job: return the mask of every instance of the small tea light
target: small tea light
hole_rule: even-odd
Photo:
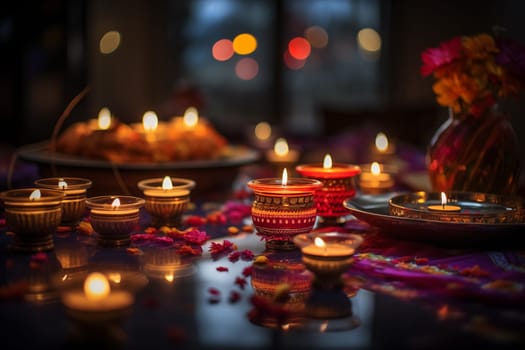
[[[315,201],[317,208],[317,215],[325,219],[334,218],[341,218],[348,214],[348,210],[343,205],[344,200],[355,196],[356,192],[355,177],[361,173],[361,168],[357,165],[334,163],[330,154],[326,154],[323,160],[323,164],[306,164],[297,166],[296,171],[303,176],[321,181],[323,185],[315,194]]]
[[[162,225],[172,226],[180,224],[180,219],[190,200],[190,192],[195,186],[195,181],[183,178],[173,178],[166,176],[163,178],[156,178],[139,181],[137,187],[143,191],[145,198],[145,205],[146,211],[152,215],[152,225],[157,226],[164,226]]]
[[[64,191],[65,195],[62,202],[62,214],[61,225],[70,226],[76,226],[80,221],[86,210],[86,191],[92,186],[92,181],[88,179],[72,177],[55,177],[51,178],[38,179],[34,182],[37,186],[45,188]]]
[[[62,292],[61,297],[62,303],[65,307],[68,315],[82,331],[82,337],[88,337],[97,336],[106,338],[113,337],[112,332],[117,323],[123,319],[123,317],[129,313],[134,302],[134,297],[132,293],[126,290],[120,289],[112,289],[107,276],[100,272],[90,272],[84,281],[82,288],[70,288]],[[94,341],[102,341],[100,338]]]
[[[427,208],[430,210],[434,211],[455,212],[461,211],[461,207],[456,205],[452,205],[448,204],[447,195],[443,192],[441,192],[441,205],[429,205]]]
[[[251,180],[246,184],[254,191],[255,197],[252,206],[251,214],[253,222],[258,234],[266,241],[266,247],[270,249],[297,249],[292,240],[293,236],[302,233],[308,232],[313,228],[316,218],[316,208],[314,200],[314,192],[323,186],[319,180],[303,178],[288,178],[286,167],[282,174],[282,178],[267,178]]]
[[[15,234],[10,248],[17,251],[30,252],[49,250],[54,249],[53,235],[60,224],[62,217],[62,201],[65,196],[63,191],[41,188],[25,188],[9,190],[0,193],[0,198],[5,208],[5,216],[8,229]]]
[[[312,232],[295,236],[293,240],[296,245],[300,247],[303,255],[303,263],[315,276],[313,283],[319,287],[330,288],[342,285],[341,274],[347,270],[352,262],[352,257],[359,245],[363,242],[363,238],[359,235],[350,233],[330,232],[320,233]]]
[[[98,114],[97,122],[98,130],[107,130],[111,127],[112,121],[111,113],[109,109],[105,107],[102,107]]]
[[[280,169],[287,167],[293,166],[297,162],[299,158],[299,152],[295,150],[289,148],[288,141],[284,138],[278,138],[275,143],[273,149],[266,152],[266,158],[268,162]]]
[[[393,187],[394,181],[391,175],[387,173],[381,171],[381,165],[377,162],[373,162],[370,167],[370,171],[361,173],[359,181],[359,185],[363,193],[376,194],[387,192]]]
[[[90,211],[91,223],[95,232],[98,233],[98,243],[102,245],[118,246],[130,244],[130,236],[132,232],[139,224],[139,210],[145,204],[145,200],[139,197],[127,196],[99,196],[86,199],[86,204]]]

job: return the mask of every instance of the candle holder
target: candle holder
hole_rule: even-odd
[[[92,272],[81,283],[71,284],[61,292],[61,301],[65,308],[67,316],[72,322],[74,332],[71,336],[71,341],[75,344],[94,344],[117,345],[122,343],[125,339],[125,335],[120,325],[124,318],[128,316],[134,303],[134,295],[129,291],[124,288],[119,288],[115,283],[111,284],[106,275],[100,272]]]
[[[76,227],[85,213],[86,207],[86,191],[92,186],[92,181],[88,179],[72,177],[54,177],[52,178],[37,179],[34,183],[39,187],[62,191],[66,194],[62,201],[62,214],[61,225]]]
[[[15,251],[26,252],[36,252],[54,249],[53,233],[54,234],[61,221],[62,211],[61,203],[65,195],[62,191],[48,189],[28,188],[18,189],[8,190],[0,193],[0,200],[2,200],[5,208],[5,216],[8,229],[14,232],[14,236],[10,248]]]
[[[140,190],[142,190],[145,197],[145,209],[152,217],[152,225],[157,227],[164,226],[176,226],[181,224],[181,214],[185,211],[190,200],[190,192],[195,186],[195,181],[183,178],[172,178],[166,177],[164,178],[156,178],[139,181],[137,185]],[[166,180],[170,180],[169,185],[164,186]]]
[[[374,162],[369,164],[362,164],[361,167],[363,169],[369,169],[360,173],[359,182],[359,188],[363,194],[381,194],[386,193],[391,191],[395,183],[393,176],[393,174],[395,171],[392,166]]]
[[[343,200],[355,197],[356,191],[355,177],[361,172],[360,166],[355,165],[335,163],[331,167],[327,168],[323,167],[323,164],[318,164],[306,164],[297,166],[296,171],[304,177],[316,179],[322,182],[322,187],[315,192],[314,199],[317,210],[317,214],[320,218],[320,223],[325,225],[344,224],[348,211],[343,205]]]
[[[251,210],[251,216],[258,235],[266,242],[266,248],[271,249],[286,250],[297,249],[292,240],[295,235],[311,231],[316,221],[316,209],[314,201],[314,192],[323,185],[320,181],[314,179],[290,178],[284,186],[282,179],[272,178],[250,180],[247,185],[254,191],[255,196]]]
[[[86,199],[86,204],[90,211],[91,223],[95,232],[98,234],[98,244],[105,246],[120,246],[129,245],[131,234],[139,224],[139,210],[145,203],[144,199],[138,197],[128,196],[98,196]]]
[[[416,192],[398,195],[390,198],[388,204],[391,215],[402,217],[432,221],[438,221],[456,223],[469,223],[484,224],[523,223],[525,220],[525,200],[521,197],[490,194],[475,192],[460,192],[456,191],[448,192],[445,197],[447,203],[443,203],[443,193],[418,191]]]
[[[302,249],[302,260],[308,270],[315,274],[312,283],[316,288],[323,288],[328,289],[342,287],[343,283],[341,276],[349,268],[353,261],[353,255],[355,251],[364,240],[360,235],[350,233],[330,232],[319,233],[315,232],[305,234],[301,234],[294,237],[293,242]]]

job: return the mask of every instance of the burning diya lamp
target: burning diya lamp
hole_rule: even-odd
[[[180,224],[181,215],[187,207],[190,200],[190,191],[196,186],[193,180],[181,178],[173,178],[166,176],[163,178],[156,178],[143,180],[137,183],[137,187],[143,191],[145,198],[145,206],[146,210],[152,217],[152,226],[174,226]]]
[[[85,200],[86,200],[86,190],[91,187],[92,181],[88,179],[72,177],[55,177],[49,178],[39,179],[35,181],[35,185],[45,188],[64,191],[65,195],[62,201],[62,207],[63,211],[62,214],[61,225],[70,226],[76,226],[80,221],[85,212],[86,206]]]
[[[344,223],[343,218],[348,215],[348,211],[343,205],[343,200],[355,197],[356,191],[355,178],[361,171],[360,167],[356,165],[333,163],[330,154],[326,154],[322,164],[306,164],[297,166],[296,171],[300,174],[306,177],[316,179],[322,182],[323,186],[315,192],[315,202],[317,209],[317,214],[323,223]]]
[[[100,245],[119,246],[130,244],[130,235],[135,230],[139,223],[139,210],[145,204],[145,200],[141,198],[130,196],[99,196],[86,199],[86,203],[90,211],[91,223],[95,232],[98,234],[98,242]]]
[[[313,228],[316,220],[316,209],[314,201],[314,193],[323,185],[319,180],[302,178],[289,178],[285,167],[281,179],[275,178],[267,178],[251,180],[247,185],[254,191],[255,197],[252,206],[251,214],[253,222],[258,234],[266,241],[266,247],[270,249],[297,249],[291,238],[298,234],[308,232]]]
[[[288,141],[284,138],[278,138],[275,143],[273,149],[266,152],[266,158],[269,163],[280,172],[284,168],[293,168],[299,158],[299,152],[295,150],[289,148]]]
[[[387,192],[391,190],[394,185],[394,181],[391,174],[382,171],[382,165],[377,162],[372,162],[370,166],[370,171],[362,172],[359,178],[359,186],[362,192],[366,194],[378,194]]]
[[[349,268],[353,261],[352,256],[363,241],[362,237],[356,234],[335,232],[328,232],[322,233],[312,232],[295,236],[293,242],[301,249],[302,255],[302,260],[308,270],[314,274],[313,285],[317,288],[339,288],[344,284],[340,276]]]
[[[448,193],[442,192],[438,193],[434,192],[427,193],[427,192],[420,191],[411,193],[397,195],[389,198],[389,210],[392,215],[416,219],[467,224],[465,223],[488,224],[503,224],[522,223],[525,219],[525,200],[519,197],[480,193],[476,192],[457,192],[453,191]]]
[[[13,250],[27,252],[34,252],[47,250],[51,250],[54,246],[53,235],[60,224],[62,216],[62,201],[65,195],[63,191],[47,189],[30,188],[7,190],[0,194],[0,198],[5,208],[5,216],[8,229],[15,233],[12,244],[10,246]]]
[[[62,292],[61,298],[66,310],[67,314],[78,330],[77,341],[82,342],[96,343],[98,342],[106,344],[109,342],[119,343],[122,339],[122,331],[117,327],[124,317],[130,313],[134,301],[134,297],[132,293],[122,288],[112,290],[108,276],[100,272],[91,272],[86,278],[81,288],[70,288]]]

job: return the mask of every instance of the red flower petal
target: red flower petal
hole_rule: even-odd
[[[229,270],[228,268],[223,266],[220,266],[216,268],[217,271],[222,272],[228,272]]]

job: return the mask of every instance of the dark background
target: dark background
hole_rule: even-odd
[[[446,118],[447,110],[438,106],[431,88],[434,79],[419,75],[420,52],[454,36],[490,32],[494,26],[504,27],[509,34],[523,44],[525,36],[523,21],[525,6],[522,1],[512,1],[320,0],[236,0],[158,1],[118,0],[114,1],[56,0],[32,1],[3,2],[0,19],[0,91],[1,143],[8,151],[22,145],[48,139],[58,118],[72,99],[88,85],[91,91],[72,112],[66,124],[94,117],[101,107],[108,106],[117,117],[129,122],[140,122],[144,110],[155,109],[161,119],[180,112],[179,102],[196,90],[204,100],[201,112],[232,140],[241,140],[247,127],[263,119],[280,126],[283,133],[300,136],[325,136],[373,122],[394,137],[424,149],[436,127]],[[258,76],[251,81],[240,81],[232,71],[234,62],[219,64],[211,58],[210,51],[214,41],[224,37],[231,38],[241,32],[254,33],[259,45],[254,57],[260,63]],[[327,48],[315,52],[302,70],[293,71],[283,66],[281,53],[289,38],[301,34],[305,27],[321,23],[331,38]],[[382,50],[373,58],[363,58],[356,50],[355,38],[357,30],[369,26],[381,34]],[[99,39],[107,30],[118,30],[122,36],[121,46],[112,55],[101,55],[98,50]],[[523,102],[515,106],[513,123],[523,148],[525,129]]]

